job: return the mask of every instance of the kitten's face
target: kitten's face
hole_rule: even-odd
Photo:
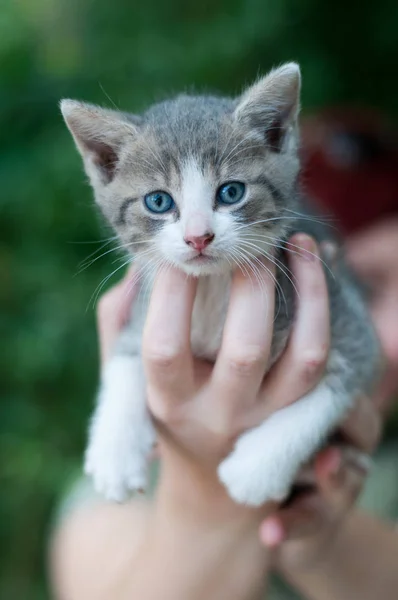
[[[249,89],[239,101],[213,98],[184,96],[156,105],[140,118],[133,117],[69,101],[63,102],[63,113],[81,152],[100,207],[121,238],[127,249],[136,259],[156,265],[172,264],[193,275],[206,275],[228,271],[238,264],[254,273],[259,267],[257,256],[271,254],[274,247],[279,245],[293,217],[294,191],[298,170],[295,124],[298,103],[299,73],[296,65],[288,65],[272,73]]]

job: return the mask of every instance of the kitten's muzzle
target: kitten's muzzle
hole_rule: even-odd
[[[199,236],[188,236],[184,238],[185,243],[196,251],[201,252],[214,240],[215,236],[213,233],[206,233]]]

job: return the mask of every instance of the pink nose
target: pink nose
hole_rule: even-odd
[[[207,233],[200,236],[188,236],[183,239],[187,245],[200,252],[204,250],[214,239],[215,235],[211,233]]]

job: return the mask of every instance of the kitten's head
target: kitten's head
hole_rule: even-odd
[[[273,71],[249,88],[237,99],[183,95],[155,105],[140,117],[64,99],[61,104],[62,113],[80,152],[98,204],[128,250],[138,259],[159,264],[173,264],[193,275],[219,273],[231,269],[237,263],[245,265],[255,257],[269,253],[281,243],[292,221],[299,162],[297,152],[297,117],[299,106],[300,72],[296,63],[289,63]]]

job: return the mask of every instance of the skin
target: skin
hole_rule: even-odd
[[[380,222],[350,238],[346,245],[347,256],[352,266],[358,274],[372,289],[371,308],[374,323],[379,336],[386,359],[386,373],[376,399],[377,406],[385,413],[389,410],[394,392],[398,390],[398,266],[397,262],[398,248],[398,217],[394,217]]]
[[[215,599],[227,597],[233,600],[263,598],[265,574],[271,566],[276,566],[302,591],[325,587],[321,576],[331,577],[331,572],[319,570],[320,581],[316,582],[305,576],[338,524],[344,533],[337,536],[340,544],[353,543],[343,519],[362,485],[364,473],[355,460],[348,461],[343,452],[332,447],[317,457],[315,469],[317,485],[308,509],[298,501],[284,512],[271,505],[255,510],[235,505],[218,482],[216,468],[221,458],[229,452],[237,435],[249,426],[255,425],[272,412],[299,398],[316,384],[322,373],[329,343],[327,294],[320,261],[306,259],[304,255],[291,258],[300,294],[297,320],[286,352],[263,381],[262,374],[268,357],[272,326],[273,284],[264,271],[261,288],[238,272],[235,276],[221,351],[214,367],[193,359],[189,346],[189,324],[195,290],[194,281],[172,269],[156,280],[145,329],[143,354],[148,384],[148,403],[158,428],[162,473],[154,500],[138,500],[123,506],[107,505],[102,503],[75,511],[60,528],[52,542],[51,571],[56,597],[62,600],[114,598]],[[99,329],[102,359],[106,360],[125,317],[128,303],[128,279],[103,297],[99,310]],[[362,400],[357,403],[357,415],[343,427],[348,441],[365,451],[373,447],[377,438],[377,416],[370,402]],[[292,240],[306,250],[317,251],[311,239],[301,235]],[[331,557],[330,564],[340,577],[339,564]],[[356,598],[335,594],[318,598]],[[352,422],[362,418],[362,427],[356,430]],[[167,319],[171,307],[176,319]],[[280,533],[269,538],[269,529]]]

